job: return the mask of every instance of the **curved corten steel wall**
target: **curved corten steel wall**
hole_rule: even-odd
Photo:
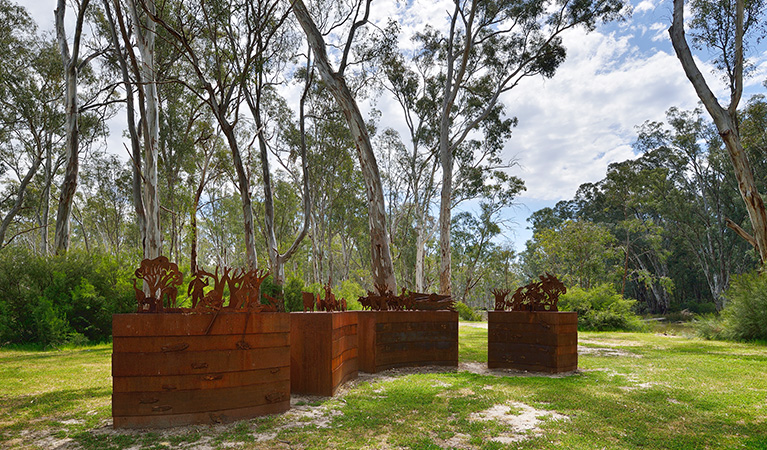
[[[122,314],[113,316],[113,346],[112,365],[113,385],[112,412],[115,428],[136,428],[167,427],[192,424],[221,423],[287,411],[290,407],[290,316],[286,313],[223,312],[200,314],[167,313],[163,314]]]
[[[291,316],[291,393],[330,396],[335,394],[339,386],[348,381],[358,377],[358,329],[357,312],[293,312]]]
[[[391,368],[433,365],[458,367],[458,313],[453,311],[359,311],[358,322],[360,369],[366,372],[373,373]]]
[[[577,312],[532,311],[488,311],[488,368],[507,368],[527,371],[557,373],[577,370]]]

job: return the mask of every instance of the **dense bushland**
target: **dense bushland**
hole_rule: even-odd
[[[633,312],[632,308],[635,304],[636,300],[627,299],[618,294],[612,284],[601,284],[586,290],[578,286],[571,288],[559,300],[559,311],[574,311],[578,313],[578,328],[582,331],[613,331],[617,330],[632,331],[640,331],[644,329],[643,325],[638,316]]]
[[[729,289],[724,293],[728,301],[724,309],[719,316],[711,315],[700,318],[696,323],[696,330],[699,336],[708,339],[722,339],[744,341],[762,340],[767,342],[767,276],[756,272],[751,272],[733,277]]]
[[[113,313],[129,312],[135,310],[135,299],[132,287],[129,283],[132,269],[131,265],[107,255],[71,251],[65,256],[42,258],[18,248],[13,251],[0,252],[0,344],[38,343],[48,347],[66,343],[104,342],[111,338],[111,319]]]

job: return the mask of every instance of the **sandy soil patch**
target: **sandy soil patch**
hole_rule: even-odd
[[[539,410],[520,402],[510,402],[506,404],[495,405],[487,410],[477,413],[471,414],[469,419],[473,421],[497,421],[509,427],[509,430],[497,437],[491,438],[491,440],[502,443],[507,444],[531,438],[542,433],[539,425],[547,420],[569,420],[567,416],[551,411],[543,410]]]
[[[623,357],[640,358],[643,356],[637,354],[626,351],[618,348],[606,347],[594,347],[578,346],[578,353],[582,355],[590,355],[602,357]]]

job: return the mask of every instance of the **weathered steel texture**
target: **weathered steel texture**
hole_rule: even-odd
[[[360,311],[358,321],[360,370],[371,373],[397,367],[412,367],[432,365],[458,367],[458,313],[451,311],[412,311],[408,312],[388,311]]]
[[[168,298],[168,308],[176,308],[177,290],[183,280],[183,276],[175,263],[171,263],[166,256],[160,256],[154,259],[144,259],[134,273],[136,278],[132,281],[138,305],[137,312],[148,312],[152,313],[163,312],[165,308],[163,299]],[[146,289],[137,287],[137,279],[143,280]]]
[[[112,411],[115,428],[156,428],[202,423],[220,423],[287,411],[290,405],[290,315],[283,313],[255,313],[222,311],[206,336],[205,333],[214,314],[126,314],[113,316],[113,343],[112,368],[113,384]]]
[[[510,292],[509,290],[493,290],[492,292],[495,298],[495,303],[494,307],[495,311],[502,311],[506,310],[517,311],[558,311],[557,305],[559,296],[566,293],[566,287],[554,276],[548,273],[539,277],[540,281],[531,283],[525,286],[518,288],[509,300],[505,300]]]
[[[310,314],[298,312],[291,314],[290,357],[291,369],[291,391],[295,393],[328,396],[333,396],[343,383],[358,378],[358,312],[333,313],[327,312]]]
[[[307,292],[302,292],[302,298],[303,308],[304,312],[313,312],[315,305],[315,297],[313,293]]]
[[[384,286],[376,285],[376,293],[368,291],[368,296],[359,298],[358,300],[364,309],[378,311],[403,311],[407,310],[424,311],[435,311],[440,310],[455,311],[454,302],[450,295],[442,295],[434,293],[430,294],[411,292],[407,293],[404,288],[400,296],[396,296]]]
[[[321,299],[318,293],[316,296],[316,303],[317,311],[324,311],[328,312],[339,311],[347,311],[347,302],[344,298],[338,299],[332,291],[330,280],[323,288],[325,292],[325,297]],[[304,295],[304,311],[306,311],[308,300]],[[307,292],[302,294],[308,294]]]
[[[192,288],[190,284],[190,293],[193,297],[193,310],[197,312],[216,311],[223,309],[231,310],[242,309],[247,309],[251,312],[277,312],[276,299],[266,296],[270,304],[262,305],[260,299],[260,286],[270,272],[259,269],[248,270],[224,267],[220,276],[218,266],[214,273],[210,273],[200,269],[194,275],[193,282],[200,287],[198,291],[191,291]],[[213,289],[206,293],[202,291],[202,285],[207,285],[213,281]],[[229,290],[229,301],[225,307],[224,291],[227,286]]]
[[[526,371],[556,373],[573,371],[577,369],[577,312],[530,311],[488,311],[488,368],[506,368]]]

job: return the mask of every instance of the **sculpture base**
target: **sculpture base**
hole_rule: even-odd
[[[291,316],[291,348],[290,352],[291,368],[291,391],[295,393],[328,396],[334,395],[340,386],[347,381],[356,379],[358,374],[358,335],[357,312],[293,312]]]
[[[488,368],[505,368],[537,372],[557,373],[577,370],[577,312],[565,312],[489,311],[488,316]]]
[[[113,380],[112,413],[115,428],[159,428],[195,424],[223,423],[287,411],[290,407],[290,315],[282,313],[221,312],[217,314],[122,314],[113,316],[113,339],[112,372]]]
[[[391,368],[433,365],[458,367],[458,313],[451,311],[360,311],[359,316],[359,340],[360,370],[370,373],[374,373]]]

